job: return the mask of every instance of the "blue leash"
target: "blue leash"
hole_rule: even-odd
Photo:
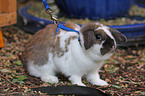
[[[42,0],[45,7],[46,11],[49,10],[50,10],[50,8],[46,0]]]
[[[56,25],[58,23],[57,19],[52,16],[50,7],[49,6],[46,0],[42,0],[45,8],[46,9],[46,13],[48,13],[49,14],[51,18],[54,22]],[[75,32],[79,34],[79,31],[74,30],[65,26],[61,24],[58,24],[57,26],[56,35],[60,29],[62,29],[68,31]]]

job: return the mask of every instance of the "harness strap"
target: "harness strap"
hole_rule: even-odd
[[[58,24],[57,27],[56,35],[58,33],[59,29],[63,29],[63,30],[75,32],[79,34],[79,31],[74,30],[65,26],[61,24]]]

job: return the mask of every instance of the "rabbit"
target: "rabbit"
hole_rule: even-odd
[[[100,78],[99,73],[99,69],[103,66],[103,62],[107,59],[111,58],[110,57],[114,52],[117,46],[117,44],[119,44],[123,43],[127,41],[127,38],[121,33],[115,29],[113,29],[109,27],[99,23],[92,23],[86,24],[81,27],[79,25],[69,22],[64,25],[79,32],[79,34],[75,32],[67,31],[60,29],[58,33],[56,35],[55,33],[57,29],[57,25],[55,24],[50,24],[48,25],[43,29],[34,34],[31,39],[26,46],[22,56],[24,61],[24,65],[25,65],[29,74],[33,76],[39,77],[42,81],[51,83],[51,84],[60,82],[59,81],[55,73],[61,73],[68,77],[72,84],[75,84],[79,86],[86,86],[84,85],[86,84],[82,83],[82,76],[85,76],[88,81],[93,85],[103,86],[108,84],[107,82],[101,79]]]

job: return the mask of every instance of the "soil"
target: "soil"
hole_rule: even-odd
[[[24,49],[25,45],[33,35],[26,33],[18,28],[19,27],[12,25],[14,26],[10,26],[2,28],[3,35],[4,37],[5,47],[0,49],[0,95],[12,95],[19,94],[23,96],[24,95],[33,94],[37,95],[29,88],[36,87],[47,86],[66,85],[71,85],[71,83],[64,77],[59,75],[60,83],[55,85],[51,85],[48,83],[42,82],[39,78],[33,77],[28,75],[23,67],[20,57]],[[109,86],[104,86],[102,87],[98,86],[94,86],[90,84],[84,79],[83,80],[84,83],[89,87],[100,89],[104,91],[106,93],[112,94],[114,96],[117,94],[122,96],[126,95],[135,96],[145,95],[145,46],[139,47],[137,46],[133,48],[128,48],[127,45],[125,49],[117,49],[116,52],[109,60],[105,61],[105,65],[101,68],[100,74],[101,78],[105,80],[109,83]]]

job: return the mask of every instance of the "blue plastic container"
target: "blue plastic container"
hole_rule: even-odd
[[[44,28],[45,26],[49,24],[53,24],[53,21],[49,20],[36,17],[28,13],[27,10],[30,6],[31,5],[26,5],[28,6],[25,6],[19,10],[18,15],[18,26],[20,27],[27,32],[34,34],[35,33],[39,30]],[[109,27],[114,28],[118,30],[124,34],[128,39],[128,42],[125,44],[121,46],[127,45],[128,46],[133,46],[137,44],[135,43],[141,44],[145,44],[145,23],[140,23],[142,24],[138,24],[122,25],[111,26]],[[145,5],[138,5],[140,6],[145,8]],[[65,22],[58,22],[61,24],[65,24]]]
[[[135,1],[136,0],[55,0],[56,3],[60,10],[60,14],[61,13],[66,16],[78,18],[87,18],[85,17],[92,19],[98,19],[102,18],[109,19],[122,16],[124,15]]]

